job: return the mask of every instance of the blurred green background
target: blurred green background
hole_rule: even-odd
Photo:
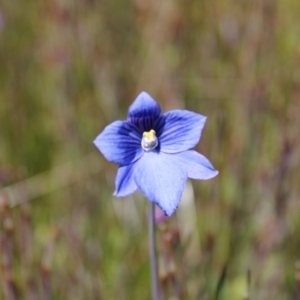
[[[117,166],[107,163],[91,142],[107,124],[117,119],[125,119],[128,107],[140,91],[145,90],[159,101],[164,111],[176,108],[185,108],[209,116],[197,150],[209,158],[220,174],[212,180],[188,182],[182,202],[175,216],[158,226],[157,240],[160,259],[161,288],[163,299],[256,299],[300,299],[300,200],[300,133],[300,20],[300,2],[296,0],[277,1],[265,0],[250,1],[140,0],[125,1],[81,0],[30,0],[23,2],[1,0],[0,5],[0,282],[0,299],[113,299],[150,299],[150,284],[147,234],[147,202],[138,192],[127,199],[114,199],[112,195]]]

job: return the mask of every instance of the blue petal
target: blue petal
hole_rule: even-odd
[[[174,155],[182,164],[186,169],[188,174],[189,178],[205,180],[215,177],[218,173],[207,158],[196,151],[190,150],[191,151],[187,151],[175,154]]]
[[[138,118],[151,116],[152,117],[157,117],[161,114],[161,110],[159,105],[148,93],[143,91],[139,94],[135,100],[129,108],[128,115],[131,118]]]
[[[134,178],[138,187],[142,192],[150,201],[154,202],[169,216],[175,211],[181,199],[187,177],[187,173],[184,167],[176,161],[176,156],[157,152],[148,152],[138,161],[136,163],[136,168]]]
[[[159,105],[149,94],[145,92],[141,92],[129,108],[128,115],[128,120],[134,124],[139,128],[141,133],[153,129],[153,125],[155,120],[162,114],[161,109]]]
[[[135,168],[135,163],[125,166],[120,166],[118,170],[115,182],[116,188],[115,193],[114,191],[114,196],[120,197],[124,197],[129,195],[135,192],[137,188],[137,186],[135,182],[133,177]]]
[[[104,129],[102,133],[98,135],[94,141],[94,143],[107,160],[121,165],[125,165],[129,164],[133,162],[142,156],[143,152],[141,145],[141,136],[136,126],[128,122],[124,121],[115,121]]]
[[[206,121],[207,117],[190,111],[184,110],[174,110],[164,114],[165,123],[161,134],[159,138],[161,151],[167,153],[176,153],[188,150],[192,148],[199,142],[202,130]],[[160,122],[160,120],[157,120],[156,123]]]

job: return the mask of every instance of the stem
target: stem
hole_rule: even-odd
[[[152,293],[152,300],[160,300],[159,292],[158,275],[158,270],[156,253],[156,249],[155,228],[155,203],[149,201],[150,205],[149,210],[149,249],[150,253],[151,273]]]

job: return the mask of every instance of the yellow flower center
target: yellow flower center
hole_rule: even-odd
[[[151,150],[157,147],[158,143],[157,136],[156,138],[156,133],[152,128],[150,131],[146,132],[143,133],[143,135],[142,139],[141,144],[144,150],[147,151]]]

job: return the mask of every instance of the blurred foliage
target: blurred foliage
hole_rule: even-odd
[[[80,1],[27,1],[23,3],[2,0],[0,4],[0,171],[0,259],[0,299],[150,299],[149,266],[147,239],[146,202],[139,193],[127,199],[113,199],[112,194],[116,167],[106,162],[92,144],[93,139],[110,121],[126,118],[126,109],[141,90],[146,90],[160,102],[163,109],[184,108],[209,116],[198,150],[207,156],[220,172],[218,177],[207,182],[193,182],[191,210],[180,207],[176,216],[158,226],[158,245],[160,257],[161,287],[165,300],[173,296],[179,299],[296,299],[300,294],[300,277],[295,276],[295,264],[300,258],[299,184],[300,148],[300,42],[300,2],[295,0],[277,1],[264,0],[248,1],[219,0],[215,1],[158,1],[134,0],[129,2],[92,0]],[[67,162],[72,165],[71,169],[63,167]],[[18,193],[7,193],[15,188]],[[29,179],[38,174],[36,181]],[[188,225],[192,230],[185,233]]]

